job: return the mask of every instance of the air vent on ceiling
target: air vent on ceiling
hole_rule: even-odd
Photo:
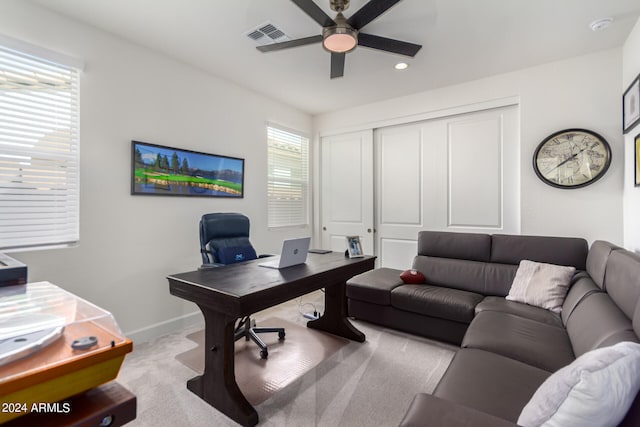
[[[290,38],[279,28],[270,22],[266,22],[250,30],[245,33],[246,36],[257,44],[260,45],[282,42],[290,40]]]

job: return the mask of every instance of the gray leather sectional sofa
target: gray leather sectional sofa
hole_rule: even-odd
[[[461,345],[433,394],[418,394],[411,404],[402,425],[493,426],[514,425],[522,410],[539,386],[553,373],[588,351],[626,341],[640,342],[640,257],[608,242],[595,241],[590,248],[584,239],[576,238],[477,234],[422,231],[418,238],[418,252],[412,266],[426,277],[425,284],[405,284],[400,278],[400,270],[385,268],[373,270],[353,278],[347,284],[349,316],[404,331]],[[521,260],[576,267],[576,271],[560,313],[506,299]],[[638,396],[621,425],[640,425],[640,400]]]

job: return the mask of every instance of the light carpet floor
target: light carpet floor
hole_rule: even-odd
[[[353,321],[354,325],[367,335],[364,343],[350,342],[264,402],[256,406],[261,426],[364,426],[398,426],[415,394],[433,390],[453,357],[456,347],[358,321]],[[197,344],[186,337],[202,329],[200,325],[144,343],[134,343],[134,352],[126,356],[118,381],[138,396],[137,418],[130,426],[168,427],[183,426],[237,426],[237,424],[200,399],[186,388],[186,381],[194,376],[194,371],[176,360],[176,356],[194,348]],[[297,299],[254,315],[259,324],[266,317],[278,317],[304,326],[307,321],[300,315],[300,311],[308,311],[311,304],[321,311],[322,293],[314,293],[304,299],[309,302],[302,304]]]

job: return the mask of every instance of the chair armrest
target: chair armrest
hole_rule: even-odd
[[[459,427],[513,427],[518,425],[511,422],[466,406],[439,398],[429,394],[420,393],[416,395],[402,421],[400,427],[436,426]]]
[[[217,263],[206,263],[208,264],[203,264],[197,269],[202,270],[216,268],[225,266],[225,264]]]

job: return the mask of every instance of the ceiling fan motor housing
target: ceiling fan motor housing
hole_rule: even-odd
[[[330,0],[330,5],[331,9],[337,12],[342,12],[347,9],[348,9],[350,1],[351,0]]]

